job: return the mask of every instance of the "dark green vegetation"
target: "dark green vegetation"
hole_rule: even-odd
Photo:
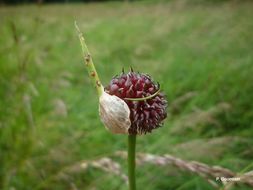
[[[80,2],[78,3],[82,2],[86,3],[95,2],[100,2],[113,1],[111,0],[35,0],[37,1],[31,0],[0,0],[0,4],[17,4],[34,3],[40,4],[53,3],[75,3]],[[130,0],[113,0],[116,1],[132,1]]]
[[[96,92],[91,86],[83,63],[79,41],[74,25],[74,20],[77,20],[81,29],[85,34],[87,42],[104,85],[109,82],[112,76],[131,66],[136,70],[148,73],[161,83],[171,105],[169,108],[170,116],[163,127],[145,136],[137,137],[137,151],[158,154],[168,153],[183,159],[200,161],[212,165],[219,165],[237,172],[252,170],[253,152],[252,144],[253,126],[253,21],[252,2],[237,3],[233,2],[215,3],[187,3],[187,1],[157,2],[148,1],[139,3],[128,4],[120,3],[61,5],[40,6],[0,7],[0,189],[34,190],[47,189],[123,190],[128,189],[120,177],[92,168],[85,171],[76,168],[68,177],[57,177],[60,172],[82,160],[91,160],[112,155],[119,150],[126,150],[127,137],[122,135],[113,135],[106,131],[99,119]],[[161,167],[147,164],[142,166],[137,166],[137,186],[141,189],[150,190],[187,189],[214,189],[211,185],[198,176],[171,166]],[[125,173],[127,169],[125,160],[112,157],[122,164]],[[248,189],[241,184],[232,189]]]

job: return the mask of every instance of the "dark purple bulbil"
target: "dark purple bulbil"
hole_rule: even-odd
[[[159,84],[153,82],[150,76],[144,74],[133,72],[132,69],[129,73],[125,74],[124,72],[120,75],[113,78],[110,83],[104,90],[111,95],[114,95],[124,100],[128,106],[130,110],[130,114],[131,126],[129,129],[129,134],[141,134],[145,133],[150,132],[154,129],[160,127],[162,123],[161,123],[167,116],[166,108],[167,106],[167,101],[164,94],[160,92],[155,96],[149,99],[139,101],[133,100],[127,100],[124,98],[144,98],[156,93],[160,88]]]

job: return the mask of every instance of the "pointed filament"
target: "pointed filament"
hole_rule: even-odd
[[[141,98],[124,98],[125,100],[138,101],[142,101],[150,99],[156,96],[160,91],[160,89],[158,89],[155,93],[149,96]]]

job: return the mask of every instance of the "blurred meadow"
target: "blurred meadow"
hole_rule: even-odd
[[[148,0],[135,2],[121,2],[61,4],[0,6],[0,190],[11,190],[128,190],[124,174],[127,174],[126,160],[114,154],[118,151],[126,151],[127,137],[123,135],[113,135],[106,130],[100,121],[98,113],[98,100],[91,84],[83,62],[79,40],[73,23],[76,19],[84,35],[102,81],[106,85],[114,75],[119,74],[124,66],[126,71],[131,66],[137,71],[150,74],[155,80],[159,81],[169,101],[169,116],[162,127],[149,134],[137,137],[137,152],[159,155],[169,154],[184,160],[201,162],[210,166],[219,165],[238,174],[253,171],[253,13],[253,1],[238,1],[170,0]],[[148,190],[156,190],[223,189],[223,184],[212,179],[220,187],[215,187],[202,177],[172,165],[147,164],[137,165],[137,188]],[[111,169],[102,169],[94,161],[105,157],[110,158],[120,164]],[[228,189],[253,189],[248,185],[241,182],[233,185]],[[86,164],[89,160],[93,167]]]

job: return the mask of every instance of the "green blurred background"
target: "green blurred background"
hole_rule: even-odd
[[[78,169],[72,171],[64,177],[57,177],[67,169],[83,160],[94,160],[109,156],[121,164],[124,173],[127,172],[126,161],[113,156],[116,151],[126,150],[127,137],[123,135],[113,135],[106,130],[100,121],[98,113],[98,101],[85,69],[82,57],[79,41],[74,25],[75,19],[84,33],[98,71],[105,86],[113,76],[121,72],[123,66],[126,70],[131,66],[137,71],[149,74],[160,83],[169,100],[169,116],[163,127],[137,139],[137,151],[155,154],[170,154],[185,160],[195,160],[211,165],[220,165],[238,173],[252,170],[253,154],[252,140],[253,130],[253,1],[156,0],[130,2],[111,2],[64,4],[33,4],[10,6],[4,5],[0,6],[0,190],[7,190],[71,190],[126,190],[127,186],[120,177],[94,168],[86,170]],[[152,190],[214,189],[207,181],[196,175],[172,166],[163,167],[147,164],[137,167],[137,185],[139,189]],[[230,189],[252,189],[240,183]]]

